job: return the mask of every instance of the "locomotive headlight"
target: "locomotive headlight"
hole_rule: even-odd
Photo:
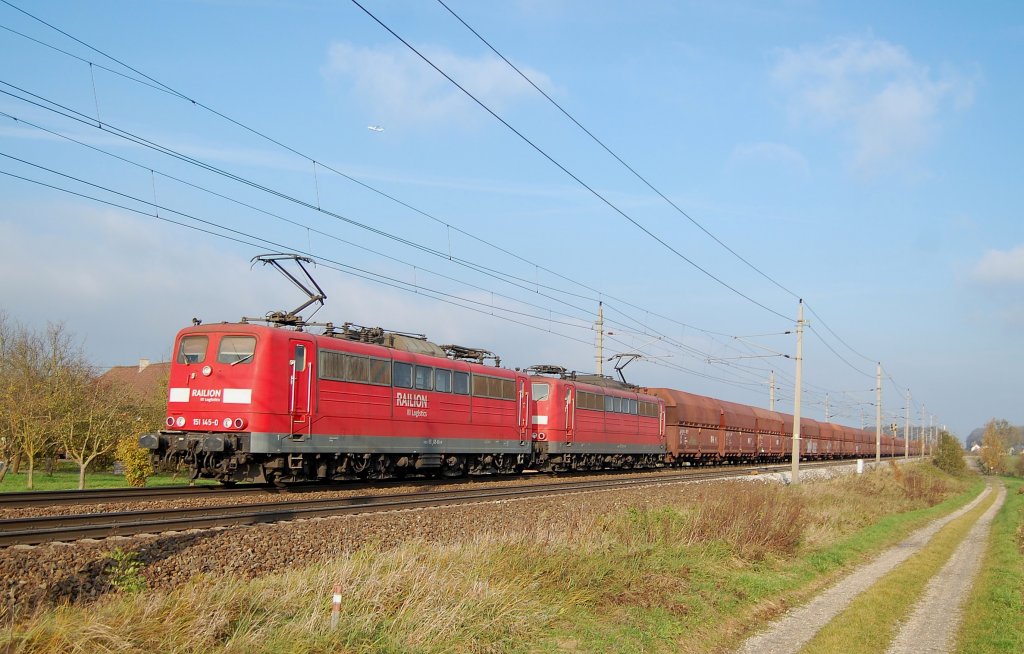
[[[229,430],[232,426],[232,419],[229,417],[227,417],[223,419],[222,423],[224,428]]]
[[[205,376],[210,376],[212,373],[212,367],[208,365],[205,365],[202,369],[202,374]]]
[[[186,421],[184,416],[179,416],[175,421],[176,426],[180,428],[185,426]]]

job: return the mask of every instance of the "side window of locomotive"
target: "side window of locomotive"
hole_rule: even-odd
[[[345,355],[344,364],[344,377],[346,381],[365,383],[369,382],[369,359],[365,357],[349,355]]]
[[[443,369],[435,369],[435,390],[439,392],[452,392],[452,371]]]
[[[412,364],[404,363],[395,361],[393,365],[393,386],[403,388],[413,388],[413,368]]]
[[[500,381],[500,398],[508,400],[516,400],[516,384],[515,380],[504,379]]]
[[[224,363],[232,365],[251,363],[254,356],[256,341],[255,336],[223,336],[218,349],[217,360],[218,363]]]
[[[473,388],[472,394],[475,396],[494,399],[513,400],[516,398],[516,385],[514,380],[505,379],[481,375],[473,375],[473,380],[472,384]]]
[[[466,372],[454,372],[454,380],[453,389],[456,394],[466,395],[470,395],[470,374]]]
[[[208,345],[208,336],[185,336],[181,339],[177,359],[177,363],[188,364],[199,363],[204,362]]]
[[[425,390],[429,391],[433,389],[433,368],[422,366],[415,366],[415,388],[418,390]]]
[[[369,383],[377,385],[391,385],[391,362],[386,360],[370,358],[369,363]]]
[[[547,383],[533,383],[531,391],[533,399],[537,401],[545,401],[549,398],[550,392],[550,385]]]
[[[638,410],[638,400],[634,399],[628,399],[629,407],[629,413],[633,415],[638,415],[639,411]]]
[[[296,345],[294,352],[294,368],[297,373],[305,370],[306,360],[306,347],[303,345]],[[221,360],[219,356],[217,360]]]

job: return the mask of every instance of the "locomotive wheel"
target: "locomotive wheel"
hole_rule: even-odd
[[[394,477],[393,470],[393,465],[388,455],[376,455],[368,467],[367,478],[377,480],[389,479]]]
[[[443,476],[450,478],[456,478],[465,476],[466,472],[466,462],[465,457],[457,455],[453,455],[446,458],[443,463],[442,470]]]
[[[268,482],[277,488],[286,488],[287,484],[283,481],[282,476],[278,473],[274,472],[266,473],[266,478]]]
[[[370,455],[363,454],[365,455],[352,455],[349,459],[352,472],[360,478],[366,478],[370,467],[371,459]]]

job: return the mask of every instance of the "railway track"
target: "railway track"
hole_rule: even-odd
[[[209,485],[187,486],[172,486],[148,488],[117,488],[55,491],[31,491],[0,494],[0,509],[66,505],[71,504],[153,501],[161,500],[243,495],[260,493],[275,494],[326,489],[323,485],[304,485],[281,489],[273,486],[256,484],[233,486]]]
[[[245,525],[361,513],[370,513],[526,498],[531,496],[600,491],[639,486],[654,486],[787,470],[787,465],[748,468],[700,469],[669,475],[565,481],[507,487],[474,488],[381,495],[282,501],[239,505],[235,504],[156,510],[31,517],[0,520],[0,547],[16,545],[34,545],[50,542],[219,527]]]
[[[343,485],[318,483],[294,485],[282,488],[266,484],[245,484],[234,486],[224,486],[217,484],[190,486],[172,486],[145,488],[117,488],[51,491],[29,491],[0,493],[0,510],[9,509],[52,506],[79,505],[125,502],[140,502],[211,497],[227,497],[258,494],[279,495],[336,490],[357,490],[361,488],[380,488],[381,484],[395,483],[394,482],[350,482]],[[788,464],[768,465],[762,464],[758,466],[730,467],[733,472],[750,469],[788,468]],[[411,479],[400,482],[403,486],[436,484],[438,480],[426,479]],[[462,481],[492,481],[491,477],[461,479],[446,479],[444,483],[458,483]],[[839,463],[835,461],[822,462],[803,462],[800,467],[811,467]],[[600,474],[637,474],[636,470],[608,471]],[[595,474],[591,472],[561,473],[564,479],[575,474],[582,475]]]

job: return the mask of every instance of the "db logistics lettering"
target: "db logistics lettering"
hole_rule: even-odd
[[[197,399],[202,402],[221,402],[223,391],[222,389],[191,389],[191,396],[193,399]]]

